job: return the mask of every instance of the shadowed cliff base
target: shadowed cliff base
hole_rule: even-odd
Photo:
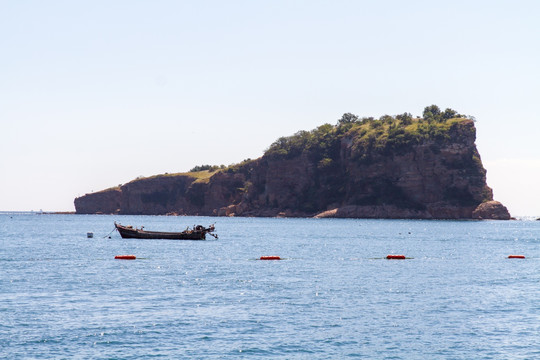
[[[510,215],[503,205],[493,201],[492,190],[486,185],[486,173],[475,145],[476,131],[473,119],[449,109],[442,111],[433,105],[425,108],[423,117],[412,117],[409,113],[393,116],[385,115],[379,119],[358,117],[349,113],[343,115],[336,125],[324,124],[311,131],[300,131],[291,136],[279,138],[269,147],[261,158],[229,166],[209,166],[197,167],[192,170],[208,169],[186,173],[160,175],[137,179],[117,187],[86,195],[75,199],[76,212],[80,214],[109,213],[124,214],[295,217],[390,218],[417,219],[509,219]]]

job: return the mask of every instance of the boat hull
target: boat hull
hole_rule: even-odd
[[[156,239],[179,240],[206,240],[206,234],[210,232],[213,228],[208,229],[204,228],[201,230],[192,230],[181,232],[167,232],[147,231],[130,227],[123,226],[115,223],[115,226],[122,238],[129,239]]]

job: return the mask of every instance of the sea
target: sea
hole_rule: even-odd
[[[540,221],[469,221],[255,218],[30,214],[0,213],[0,359],[222,359],[536,359],[540,358]],[[180,231],[189,226],[214,224],[219,238],[202,241],[146,240],[123,239],[113,230],[115,221],[125,225],[144,226],[146,230]],[[135,254],[137,260],[116,260],[115,255]],[[388,254],[405,254],[406,260],[386,260]],[[282,260],[259,260],[261,256],[279,256]],[[508,259],[511,254],[525,255],[525,259]]]

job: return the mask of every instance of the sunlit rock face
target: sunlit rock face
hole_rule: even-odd
[[[473,212],[472,217],[475,219],[483,219],[504,220],[509,220],[511,217],[506,207],[501,203],[497,201],[489,201],[479,205]]]

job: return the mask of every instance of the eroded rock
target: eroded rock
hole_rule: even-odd
[[[506,207],[501,203],[497,201],[488,201],[481,204],[474,210],[472,215],[473,219],[480,219],[503,220],[509,220],[511,217]]]

